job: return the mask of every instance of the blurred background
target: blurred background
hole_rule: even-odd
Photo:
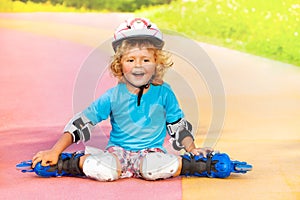
[[[249,1],[245,0],[112,0],[87,0],[83,1],[79,0],[0,0],[0,12],[107,12],[115,12],[134,13],[134,15],[146,17],[156,22],[159,27],[166,30],[172,30],[184,34],[190,38],[203,42],[234,49],[245,52],[295,65],[300,67],[300,2],[297,0],[253,0]]]
[[[231,199],[300,199],[300,171],[295,170],[291,173],[291,169],[298,169],[300,164],[300,128],[299,124],[300,114],[300,0],[139,0],[36,0],[26,1],[0,0],[0,138],[2,142],[0,148],[0,199],[179,199]],[[137,179],[133,179],[111,183],[96,183],[86,179],[75,181],[71,178],[55,179],[41,179],[31,174],[24,175],[15,170],[15,164],[23,160],[28,160],[38,151],[52,147],[73,114],[76,99],[94,98],[115,83],[109,73],[102,68],[106,65],[107,49],[111,49],[110,40],[114,29],[127,18],[133,16],[146,17],[155,23],[169,36],[175,32],[186,36],[199,45],[215,66],[215,73],[220,75],[226,95],[218,95],[226,100],[225,120],[220,134],[219,129],[210,128],[215,111],[220,110],[212,100],[215,91],[210,91],[205,76],[199,76],[188,60],[177,59],[171,72],[166,75],[179,98],[187,115],[198,124],[196,142],[201,147],[203,142],[212,139],[216,149],[227,153],[234,159],[246,161],[254,166],[254,171],[241,176],[236,175],[224,180],[217,179],[181,178],[155,182],[147,182]],[[101,143],[96,142],[101,148],[107,144],[102,137],[109,133],[109,121],[99,127]],[[205,62],[201,72],[213,68]],[[200,51],[191,48],[183,53],[191,54]],[[209,60],[198,57],[197,64]],[[89,91],[89,96],[77,91]],[[84,147],[75,145],[73,151]],[[180,46],[180,41],[175,39],[175,44]],[[58,188],[58,182],[64,186]],[[178,84],[179,80],[186,84]]]

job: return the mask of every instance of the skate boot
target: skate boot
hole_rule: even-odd
[[[228,155],[224,153],[220,153],[210,152],[205,159],[202,155],[196,156],[192,154],[186,154],[182,156],[182,166],[181,175],[192,176],[206,177],[217,178],[224,178],[228,177],[232,173],[245,173],[252,170],[252,165],[250,165],[245,162],[235,161],[231,161]]]
[[[84,153],[62,153],[59,157],[58,163],[56,165],[50,166],[42,166],[40,161],[33,169],[32,166],[32,162],[31,160],[22,162],[16,165],[16,168],[24,173],[27,172],[34,172],[39,176],[46,177],[50,177],[71,176],[84,176],[84,175],[81,169],[80,171],[79,165],[79,161],[80,157],[84,155]]]

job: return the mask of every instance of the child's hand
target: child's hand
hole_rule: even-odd
[[[207,155],[207,154],[215,150],[213,150],[213,149],[209,147],[204,147],[206,148],[195,148],[190,151],[190,153],[193,153],[195,155],[203,155],[205,158]]]
[[[41,165],[44,166],[54,165],[57,164],[59,156],[59,154],[52,150],[47,150],[45,151],[41,151],[39,152],[33,157],[32,162],[32,168],[34,168],[35,167],[37,163],[41,162]]]

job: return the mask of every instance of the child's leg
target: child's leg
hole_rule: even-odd
[[[175,155],[162,153],[163,152],[150,152],[145,155],[141,161],[140,168],[140,174],[144,179],[149,180],[153,180],[164,179],[180,175],[181,163],[181,158]]]
[[[102,152],[104,153],[93,155],[89,155],[83,158],[80,162],[79,164],[85,175],[91,178],[101,181],[113,181],[119,179],[121,173],[121,169],[119,161],[115,155],[111,153],[107,152]]]
[[[193,176],[220,178],[224,178],[228,177],[232,173],[245,173],[253,168],[253,167],[245,162],[231,161],[228,155],[223,153],[211,153],[204,157],[200,155],[199,156],[195,156],[188,154],[181,156],[177,156],[169,154],[155,152],[153,153],[148,153],[143,159],[140,166],[140,172],[142,177],[147,180],[151,180],[164,179],[180,175]]]
[[[119,161],[115,155],[111,153],[102,151],[96,154],[72,153],[62,153],[59,157],[58,163],[56,165],[48,166],[42,166],[40,161],[33,169],[31,167],[32,161],[25,161],[20,163],[15,166],[23,172],[34,172],[38,175],[44,177],[72,176],[77,176],[81,177],[86,176],[93,178],[100,181],[112,181],[118,179],[120,176],[121,169]]]

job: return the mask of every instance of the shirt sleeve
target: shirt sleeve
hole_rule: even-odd
[[[184,114],[180,107],[180,106],[176,97],[173,91],[169,85],[168,84],[165,88],[166,90],[165,95],[166,93],[165,99],[166,105],[165,103],[166,115],[166,121],[167,123],[171,123],[175,122],[184,117]]]
[[[83,111],[83,113],[90,121],[91,119],[92,124],[95,125],[100,122],[107,119],[109,116],[111,112],[111,106],[110,95],[110,91],[108,91],[102,95]]]

